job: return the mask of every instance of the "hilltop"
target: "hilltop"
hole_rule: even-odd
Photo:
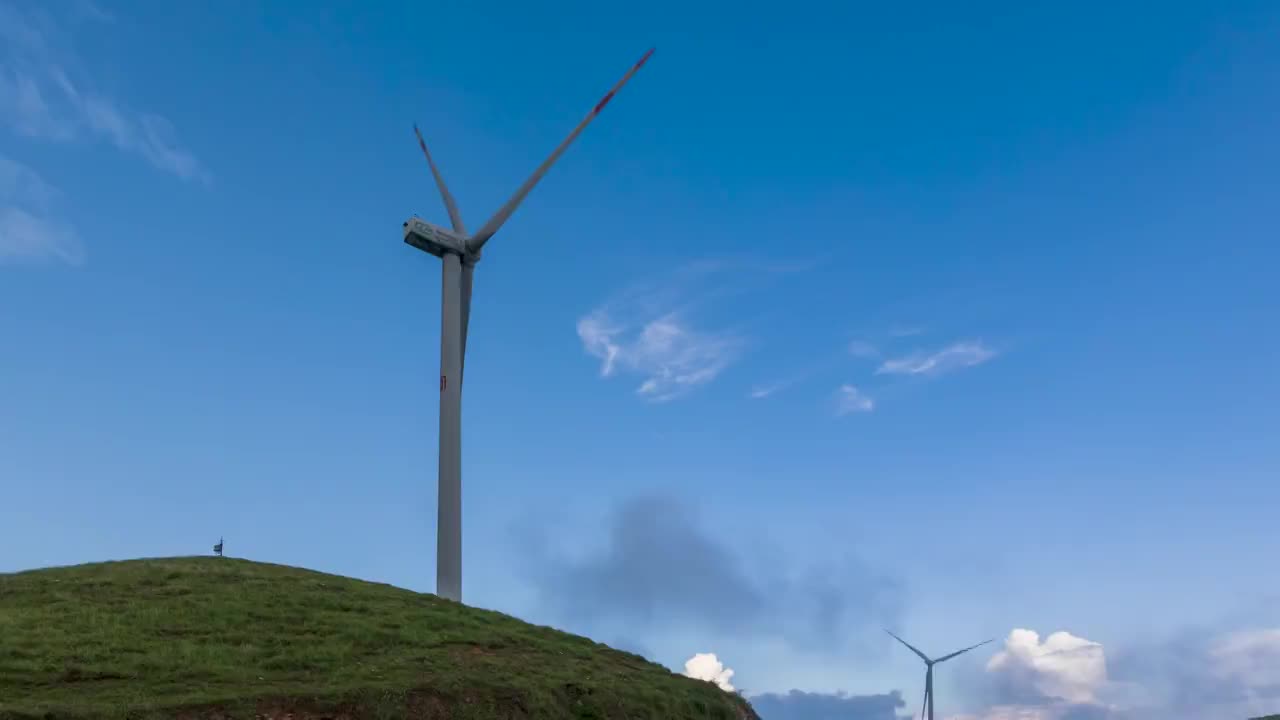
[[[228,558],[198,557],[111,562],[0,575],[0,719],[37,718],[284,718],[315,720],[322,718],[525,718],[759,720],[746,701],[708,683],[683,677],[645,659],[570,634],[408,590],[300,569]]]

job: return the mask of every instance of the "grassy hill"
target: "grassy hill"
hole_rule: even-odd
[[[113,562],[0,575],[0,718],[279,718],[458,718],[693,719],[756,720],[745,700],[632,655],[573,635],[403,589],[287,567],[239,560],[208,557]]]

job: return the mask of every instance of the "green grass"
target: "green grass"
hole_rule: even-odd
[[[755,719],[747,702],[710,684],[676,675],[659,665],[583,638],[411,591],[289,567],[225,558],[205,557],[113,562],[0,575],[0,718],[252,718],[256,716],[307,718],[570,718],[602,720]]]

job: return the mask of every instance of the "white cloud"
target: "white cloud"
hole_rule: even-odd
[[[714,653],[697,653],[685,662],[685,669],[683,674],[689,677],[714,683],[721,689],[727,692],[731,692],[735,690],[730,680],[735,673],[732,669],[726,668]]]
[[[1280,695],[1280,627],[1261,627],[1222,633],[1189,632],[1158,642],[1139,645],[1117,656],[1115,671],[1120,679],[1110,677],[1106,653],[1100,644],[1060,631],[1042,640],[1034,631],[1020,629],[1010,632],[1004,647],[987,665],[987,678],[994,682],[990,706],[976,713],[952,716],[949,720],[1064,720],[1138,718],[1252,717],[1274,712]]]
[[[585,352],[601,361],[600,375],[606,377],[628,373],[642,378],[636,392],[645,399],[658,402],[674,399],[714,380],[738,357],[743,344],[742,339],[733,332],[708,330],[696,326],[691,318],[692,303],[679,304],[680,288],[670,284],[633,290],[597,308],[578,320],[577,331]],[[697,268],[694,272],[711,272],[711,269]]]
[[[77,21],[102,21],[107,17],[91,3],[82,2],[72,8],[71,17],[59,23],[46,11],[24,12],[0,1],[0,78],[0,116],[16,134],[29,138],[64,141],[73,139],[85,132],[108,141],[121,150],[139,155],[156,167],[186,180],[208,181],[209,175],[193,154],[178,142],[172,124],[160,115],[132,110],[123,103],[92,87],[92,83],[80,70],[88,65],[76,56],[73,32]]]
[[[79,240],[72,226],[57,220],[33,215],[19,208],[11,207],[0,207],[0,263],[41,261],[53,259],[72,264],[78,264],[83,258]]]
[[[1237,682],[1246,689],[1254,690],[1269,687],[1280,687],[1280,632],[1280,628],[1237,631],[1227,634],[1217,639],[1208,650],[1211,672],[1219,679]]]
[[[18,71],[0,62],[0,109],[4,119],[16,133],[25,137],[55,139],[70,139],[73,135],[72,126],[63,119],[58,118],[51,109],[40,86],[31,75]]]
[[[28,167],[8,157],[0,155],[0,202],[15,203],[42,208],[47,207],[57,195],[57,191],[34,171]]]
[[[75,264],[83,260],[83,249],[77,234],[71,224],[49,211],[59,193],[31,169],[0,154],[0,264],[54,260]]]
[[[843,357],[831,357],[812,362],[808,366],[778,380],[770,383],[758,383],[752,387],[748,397],[754,399],[763,399],[781,392],[808,380],[816,374],[834,365],[843,364]]]
[[[762,383],[754,385],[747,396],[752,399],[764,399],[789,388],[804,380],[813,373],[811,370],[795,374],[782,380],[770,383]]]
[[[916,353],[900,358],[885,360],[876,371],[877,374],[938,375],[952,370],[979,365],[995,357],[997,352],[985,346],[981,341],[966,341],[956,343],[932,353]]]
[[[1029,706],[1003,705],[989,708],[977,714],[948,715],[947,720],[1058,720],[1064,713],[1064,709],[1059,707],[1045,706]]]
[[[750,399],[763,399],[768,397],[785,388],[789,383],[784,381],[766,385],[757,385],[753,386],[748,395]]]
[[[1113,686],[1108,679],[1105,653],[1102,645],[1064,631],[1053,633],[1042,641],[1038,633],[1027,629],[1013,629],[1005,640],[1004,647],[987,662],[986,671],[999,690],[999,702],[977,713],[953,716],[951,720],[1066,720],[1070,718],[1095,718],[1112,717],[1113,708],[1099,697]]]
[[[1097,701],[1097,692],[1107,684],[1106,660],[1102,645],[1063,631],[1052,633],[1042,643],[1036,631],[1015,628],[1005,641],[1005,648],[990,659],[986,666],[989,673],[1001,673],[1027,683],[1041,695],[1047,698],[1057,698],[1074,703],[1087,703]]]
[[[874,401],[852,385],[844,384],[837,391],[837,415],[841,416],[861,412],[871,412],[874,408]]]
[[[637,328],[615,323],[606,311],[598,310],[579,320],[577,330],[585,351],[601,360],[601,376],[609,377],[621,371],[629,371],[645,377],[637,389],[639,395],[657,402],[673,399],[715,379],[734,359],[736,344],[731,338],[697,331],[675,313],[645,321]]]
[[[89,20],[101,23],[110,23],[115,21],[115,17],[111,14],[90,0],[76,0],[72,5],[71,11],[77,19]]]

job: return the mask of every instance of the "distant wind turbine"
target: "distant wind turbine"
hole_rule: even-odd
[[[416,126],[414,130],[449,216],[453,230],[447,230],[414,216],[403,223],[404,242],[442,259],[442,303],[439,429],[436,594],[442,597],[461,602],[461,389],[475,265],[481,258],[481,249],[510,217],[531,190],[582,131],[650,57],[652,48],[602,98],[553,152],[479,230],[469,236],[464,227],[459,209]]]
[[[925,693],[922,708],[922,718],[927,717],[927,720],[934,720],[933,668],[935,664],[941,663],[981,646],[994,641],[994,638],[935,659],[931,659],[921,651],[886,629],[887,633],[904,645],[924,661],[927,667],[925,685]]]

